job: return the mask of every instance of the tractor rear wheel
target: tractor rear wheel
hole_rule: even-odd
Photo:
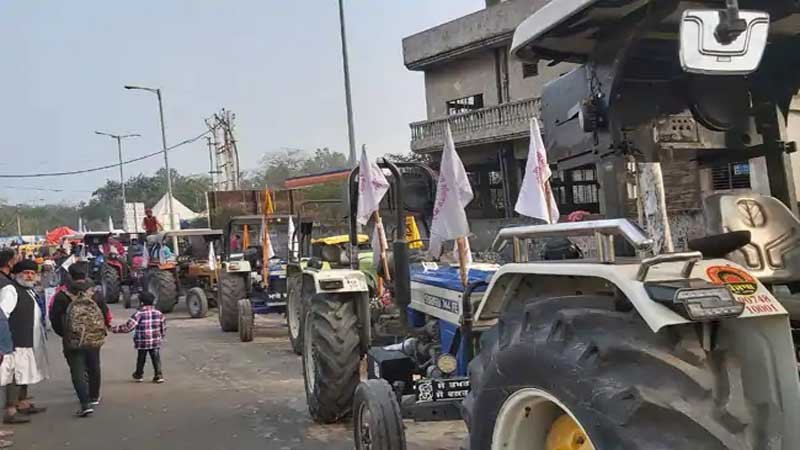
[[[354,393],[359,382],[359,370],[361,358],[358,319],[355,299],[329,294],[316,296],[308,306],[304,326],[304,346],[302,356],[307,403],[311,417],[318,423],[336,423],[349,416],[352,410]]]
[[[303,341],[303,322],[306,311],[305,304],[309,301],[305,298],[308,287],[304,286],[302,274],[288,277],[287,282],[287,293],[286,318],[289,337],[293,352],[298,355],[302,355]],[[312,291],[314,286],[311,286]]]
[[[485,335],[481,353],[470,365],[471,391],[464,403],[466,421],[470,430],[470,449],[512,450],[561,448],[559,443],[572,443],[562,448],[591,449],[665,449],[750,450],[768,446],[765,442],[755,442],[760,434],[750,405],[744,396],[741,366],[735,356],[724,350],[705,351],[699,341],[696,325],[676,326],[654,333],[635,312],[615,311],[613,298],[577,296],[532,300],[523,308],[503,314],[497,326]]]
[[[234,332],[238,330],[238,301],[247,297],[247,290],[246,286],[247,278],[243,275],[221,272],[217,292],[217,299],[219,321],[222,331],[227,332]]]
[[[254,335],[254,316],[250,300],[245,298],[238,301],[238,329],[241,342],[252,342]]]
[[[165,270],[154,270],[150,272],[147,287],[148,291],[155,297],[155,305],[157,309],[163,313],[171,313],[178,301],[178,296],[177,287],[173,273]]]
[[[186,296],[186,302],[189,313],[192,318],[201,318],[206,317],[208,310],[208,301],[204,290],[199,287],[195,287],[188,290]]]
[[[387,381],[383,379],[371,379],[360,383],[355,392],[353,409],[354,415],[354,441],[356,450],[406,450],[406,444],[402,414],[395,393]]]
[[[101,287],[103,298],[106,303],[111,304],[119,302],[120,292],[120,275],[117,268],[109,264],[103,264],[101,271]]]

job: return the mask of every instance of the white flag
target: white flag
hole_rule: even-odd
[[[214,271],[216,270],[216,258],[214,246],[213,242],[209,242],[208,262],[209,270]]]
[[[298,251],[298,243],[297,238],[295,235],[295,229],[292,216],[290,216],[288,220],[288,235],[290,244],[289,247],[290,255],[294,255],[299,256]]]
[[[532,118],[530,126],[530,142],[529,153],[523,180],[517,202],[515,207],[515,211],[525,216],[541,219],[551,224],[558,222],[560,214],[551,189],[550,180],[552,173],[548,165],[546,152],[536,117]]]
[[[455,239],[469,234],[469,225],[467,220],[465,208],[472,200],[474,196],[463,164],[455,150],[455,146],[450,128],[448,123],[445,132],[445,143],[441,161],[431,229],[430,250],[433,255],[440,255],[442,244],[445,240]]]
[[[114,230],[113,220],[111,216],[109,216],[108,219],[108,229],[113,232]]]
[[[369,162],[365,147],[363,147],[359,167],[359,190],[357,214],[357,221],[362,225],[366,225],[370,218],[373,212],[379,210],[381,200],[389,188],[389,184],[382,171],[375,162]]]
[[[270,236],[268,234],[268,228],[266,218],[266,216],[262,216],[262,221],[260,230],[259,235],[259,241],[264,244],[266,239],[266,246],[263,250],[265,253],[268,260],[274,257],[275,255]]]

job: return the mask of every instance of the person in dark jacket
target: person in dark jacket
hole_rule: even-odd
[[[69,366],[73,385],[81,407],[76,414],[81,417],[86,417],[94,412],[94,407],[100,403],[101,372],[100,349],[68,349],[65,342],[63,350],[66,361]],[[79,262],[71,265],[68,269],[71,281],[67,288],[68,292],[74,296],[78,296],[81,292],[95,288],[93,282],[88,278],[89,266],[87,262]],[[71,298],[67,293],[62,291],[55,296],[50,314],[51,325],[56,334],[64,338],[65,331],[64,327],[66,314]],[[93,298],[100,308],[105,319],[105,326],[110,327],[111,316],[107,306],[100,295],[95,292]]]
[[[42,306],[33,290],[38,273],[38,265],[30,259],[23,259],[16,263],[12,270],[14,281],[0,289],[0,308],[8,319],[14,350],[0,365],[0,383],[6,386],[6,406],[3,421],[12,424],[25,423],[31,421],[25,416],[45,412],[46,408],[35,407],[28,399],[29,386],[40,382],[48,377],[48,361],[46,347],[46,332]]]

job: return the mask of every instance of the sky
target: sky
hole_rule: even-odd
[[[141,0],[134,2],[90,0],[3,0],[0,4],[0,53],[3,63],[0,72],[0,174],[20,174],[73,170],[118,162],[114,140],[93,134],[95,130],[116,134],[139,133],[143,137],[124,141],[124,157],[128,159],[161,149],[156,97],[148,92],[123,90],[125,84],[162,88],[168,146],[206,131],[204,120],[224,107],[235,113],[242,169],[253,169],[264,154],[287,148],[313,149],[326,146],[346,154],[348,147],[337,2],[333,0],[268,1],[264,0]],[[424,74],[407,70],[403,64],[401,38],[483,8],[485,0],[345,0],[345,6],[357,145],[366,144],[371,156],[409,151],[409,123],[425,119]],[[70,203],[89,200],[93,189],[119,176],[117,168],[92,174],[36,179],[0,179],[0,198],[11,204]],[[170,152],[170,165],[184,174],[208,173],[208,154],[204,139]],[[125,166],[126,176],[152,172],[163,166],[163,158],[157,157]],[[30,188],[62,190],[53,192]]]

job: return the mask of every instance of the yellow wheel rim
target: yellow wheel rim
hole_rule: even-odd
[[[547,435],[546,442],[546,450],[594,450],[594,447],[586,435],[574,419],[567,414],[563,414],[553,422]]]

